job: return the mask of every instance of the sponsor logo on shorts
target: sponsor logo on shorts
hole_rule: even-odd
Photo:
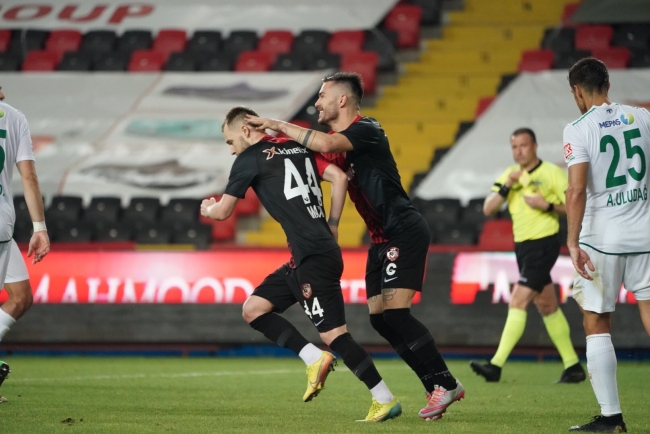
[[[570,143],[566,143],[565,145],[564,143],[564,154],[565,160],[566,162],[571,161],[574,157],[572,152],[572,148]]]
[[[387,252],[386,255],[388,260],[390,261],[394,261],[398,259],[399,257],[399,248],[395,247],[390,247]]]
[[[302,293],[305,298],[310,298],[312,295],[312,288],[310,284],[308,283],[306,283],[301,286]]]

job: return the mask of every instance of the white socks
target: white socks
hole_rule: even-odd
[[[12,326],[15,324],[16,320],[8,314],[1,309],[0,310],[0,342]]]
[[[387,404],[393,401],[394,397],[383,380],[370,390],[370,391],[374,399],[380,404]]]
[[[301,350],[298,355],[304,361],[307,366],[309,366],[317,362],[322,355],[323,351],[321,350],[313,344],[309,343],[304,347]]]
[[[618,395],[616,377],[617,361],[610,333],[603,334],[596,334],[587,336],[586,341],[586,345],[587,365],[591,383],[603,416],[610,416],[622,413]]]

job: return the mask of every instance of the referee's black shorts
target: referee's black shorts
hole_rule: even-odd
[[[521,242],[515,244],[515,252],[520,275],[518,283],[541,293],[546,284],[552,283],[550,272],[559,256],[561,244],[559,233],[554,235],[534,240],[528,240]]]

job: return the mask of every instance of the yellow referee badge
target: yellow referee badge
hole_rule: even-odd
[[[518,180],[522,187],[524,188],[528,186],[530,184],[531,180],[530,174],[525,170],[522,170],[522,172]]]

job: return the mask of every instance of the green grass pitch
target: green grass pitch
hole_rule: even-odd
[[[587,422],[599,410],[588,381],[577,385],[553,384],[563,370],[560,363],[513,362],[506,364],[501,383],[489,384],[472,373],[466,361],[449,362],[451,370],[466,385],[466,398],[450,407],[442,420],[431,422],[421,421],[416,415],[424,403],[423,389],[413,373],[399,360],[378,359],[377,364],[386,382],[403,404],[404,414],[399,418],[379,424],[362,424],[354,421],[364,418],[370,406],[370,393],[342,364],[329,377],[326,389],[310,403],[300,401],[306,385],[303,363],[295,358],[260,359],[210,358],[184,358],[7,357],[13,372],[0,390],[10,401],[0,404],[0,434],[63,433],[325,433],[431,433],[562,433],[574,424]],[[619,390],[629,433],[650,433],[650,363],[621,363],[618,370]]]

